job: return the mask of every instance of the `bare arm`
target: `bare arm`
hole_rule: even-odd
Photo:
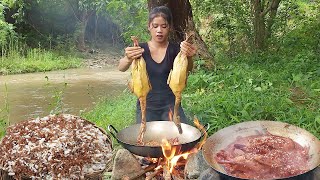
[[[140,47],[127,47],[125,50],[125,56],[119,60],[118,70],[124,72],[129,68],[132,63],[133,60],[138,58],[142,56],[142,54],[144,51],[144,49]]]
[[[118,70],[124,72],[129,69],[130,66],[132,62],[133,61],[129,60],[127,56],[124,56],[124,57],[120,59],[118,67]]]

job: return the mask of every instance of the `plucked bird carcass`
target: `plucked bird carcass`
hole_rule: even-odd
[[[137,141],[139,145],[144,143],[142,142],[144,134],[146,130],[146,101],[147,95],[151,89],[151,85],[149,79],[146,68],[146,64],[145,61],[142,56],[140,58],[134,59],[131,66],[132,66],[131,78],[132,78],[129,84],[129,86],[131,90],[138,98],[140,102],[141,112],[142,115],[141,120],[141,126]],[[137,37],[133,36],[131,38],[133,41],[135,47],[139,46]]]
[[[174,107],[173,120],[177,127],[180,134],[183,132],[181,126],[180,116],[178,115],[180,103],[181,103],[181,95],[186,85],[187,78],[188,74],[188,59],[186,54],[180,51],[176,57],[173,64],[173,68],[170,73],[168,77],[167,83],[168,83],[175,96],[175,103]],[[191,38],[194,34],[192,33],[186,35],[186,41],[191,43]]]

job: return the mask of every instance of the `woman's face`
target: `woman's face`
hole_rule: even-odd
[[[155,17],[149,24],[148,30],[150,31],[151,36],[153,40],[160,43],[167,42],[168,40],[168,39],[170,28],[168,23],[163,17],[159,16],[157,17]]]

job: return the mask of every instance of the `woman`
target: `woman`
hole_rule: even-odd
[[[192,58],[196,52],[195,46],[185,41],[182,42],[179,48],[179,44],[169,42],[169,35],[170,31],[173,26],[172,19],[172,15],[168,7],[160,6],[155,8],[149,13],[148,28],[151,36],[151,40],[145,43],[139,43],[140,47],[127,47],[125,50],[125,56],[120,60],[118,68],[121,71],[126,71],[130,66],[133,60],[142,56],[146,62],[147,71],[152,88],[147,97],[146,121],[165,120],[169,120],[169,112],[173,110],[175,99],[174,95],[167,83],[167,79],[171,69],[172,69],[174,60],[180,50],[188,55],[188,70],[190,71],[193,66],[193,62]],[[141,122],[141,113],[139,100],[137,101],[136,120],[137,124]],[[181,122],[187,123],[187,119],[180,105],[179,114]]]

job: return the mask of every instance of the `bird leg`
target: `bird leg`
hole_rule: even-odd
[[[139,99],[140,103],[141,113],[141,123],[140,130],[137,141],[138,144],[143,145],[143,139],[146,129],[146,97],[140,97]]]
[[[179,110],[179,106],[181,102],[181,92],[179,92],[174,95],[176,96],[174,109],[173,120],[178,129],[180,135],[181,134],[183,133],[181,126],[180,116],[178,115],[179,113],[178,114]]]

